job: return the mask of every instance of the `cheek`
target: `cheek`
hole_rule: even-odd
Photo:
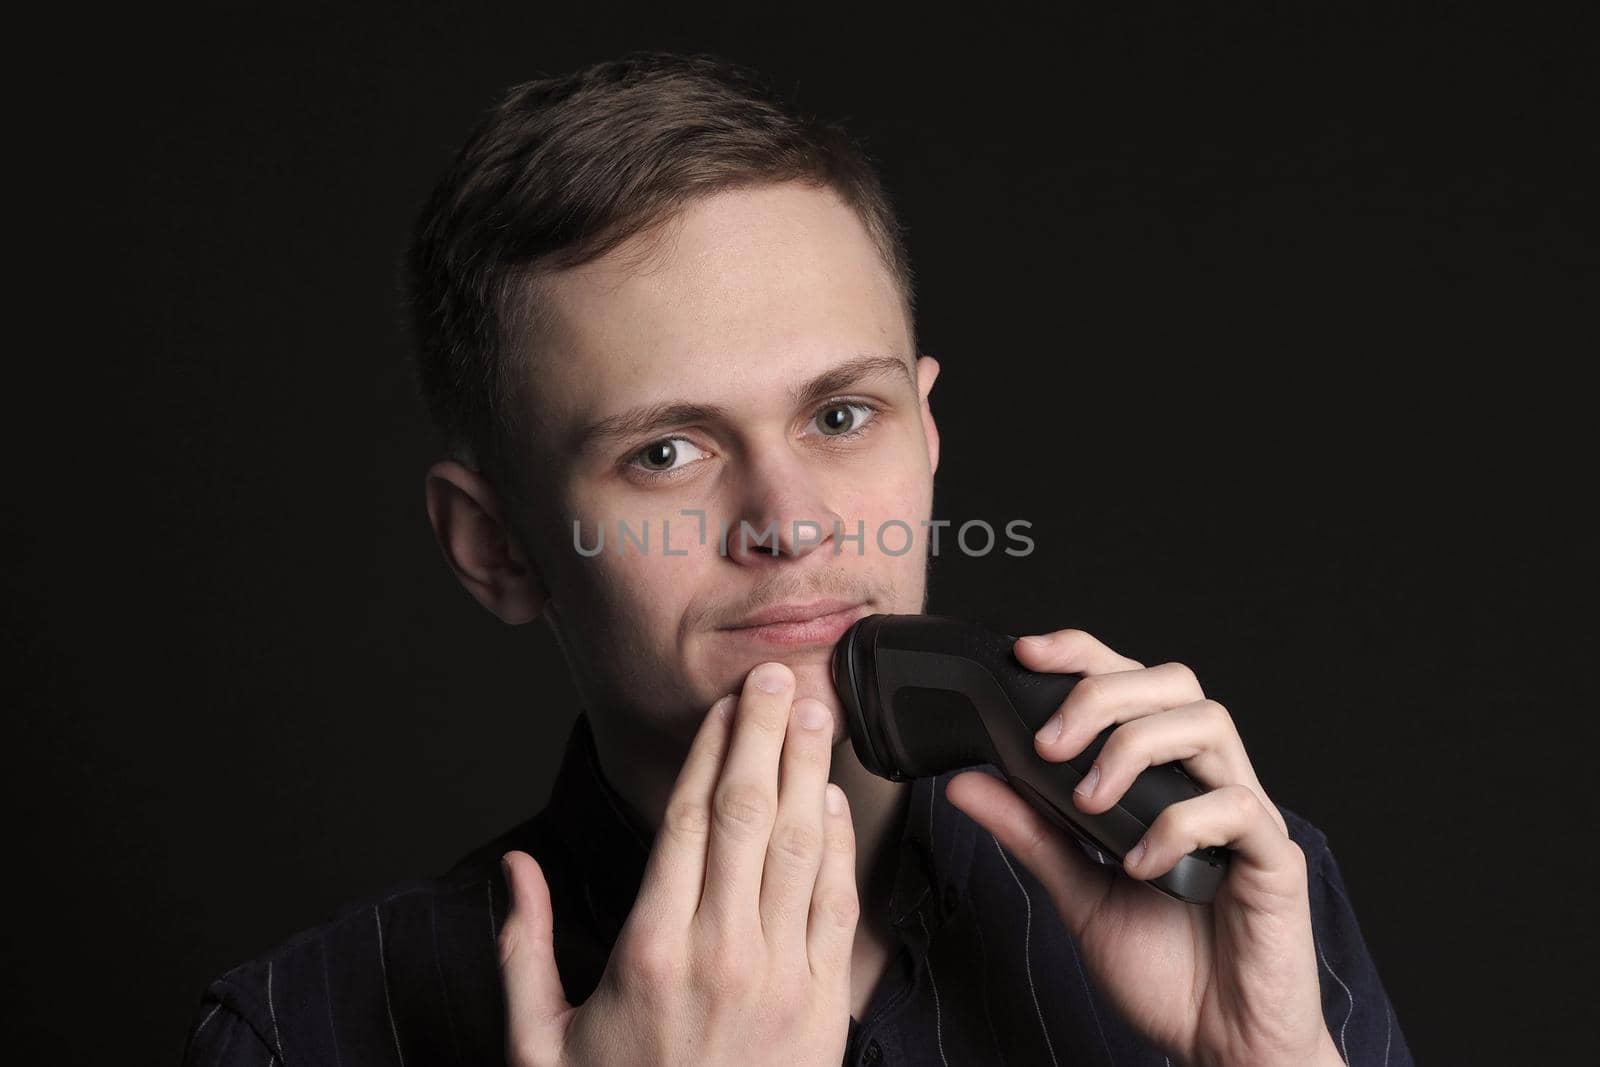
[[[915,526],[921,520],[927,518],[931,502],[933,477],[929,466],[925,443],[918,428],[906,426],[897,434],[892,446],[883,453],[870,474],[870,480],[863,483],[862,499],[878,514],[886,518],[898,518]]]
[[[604,551],[582,562],[605,591],[604,597],[620,624],[646,623],[657,632],[666,631],[665,641],[675,633],[689,596],[703,582],[702,576],[713,562],[708,554],[714,550],[715,534],[708,535],[708,546],[700,546],[698,525],[693,518],[652,519],[647,523],[629,523],[626,531],[614,520],[606,525]],[[594,542],[592,534],[589,544],[592,550]]]
[[[850,530],[855,531],[857,518],[862,520],[863,542],[859,549],[855,544],[845,545],[844,552],[853,559],[858,550],[862,555],[855,565],[874,574],[875,585],[887,599],[881,610],[907,612],[922,610],[932,533],[926,525],[933,501],[932,480],[925,463],[917,464],[902,456],[900,464],[884,466],[870,482],[856,482],[857,489],[841,499]]]
[[[885,546],[896,551],[905,543],[907,527],[920,544],[926,537],[925,521],[931,517],[932,490],[931,481],[924,472],[902,467],[892,470],[887,470],[865,487],[841,497],[843,506],[840,510],[853,530],[856,519],[864,520],[869,555],[876,550],[875,530],[883,529]]]
[[[579,581],[584,587],[573,624],[596,685],[632,701],[653,692],[658,696],[676,689],[684,590],[695,588],[695,580],[687,574],[683,557],[662,557],[654,529],[648,555],[631,546],[619,552],[614,545],[616,526],[607,529],[605,550],[592,558],[578,559]]]
[[[714,551],[715,531],[709,532],[706,547],[698,543],[699,530],[691,517],[650,523],[648,542],[643,545],[628,541],[609,546],[604,564],[613,583],[625,599],[643,601],[658,607],[662,615],[680,616],[685,601],[711,563],[710,553]]]

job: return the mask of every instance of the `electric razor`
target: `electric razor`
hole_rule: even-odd
[[[1012,651],[1016,638],[965,620],[935,615],[873,614],[857,621],[839,638],[832,660],[833,681],[843,704],[855,753],[867,771],[896,782],[936,775],[958,768],[993,763],[1017,793],[1052,822],[1092,848],[1122,861],[1165,807],[1207,792],[1175,763],[1149,767],[1140,773],[1117,804],[1101,814],[1085,814],[1073,801],[1073,790],[1088,771],[1115,725],[1106,729],[1076,757],[1059,763],[1045,760],[1035,750],[1033,736],[1062,703],[1081,675],[1032,671],[1020,665]],[[1171,897],[1193,904],[1211,903],[1227,872],[1230,850],[1214,845],[1190,852],[1165,874],[1143,881]]]

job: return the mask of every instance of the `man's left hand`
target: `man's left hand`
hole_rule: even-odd
[[[1175,662],[1148,668],[1115,652],[1082,630],[1066,629],[1015,645],[1016,659],[1030,670],[1084,675],[1034,741],[1040,756],[1055,763],[1074,757],[1105,729],[1117,723],[1085,781],[1093,791],[1073,796],[1081,811],[1100,814],[1113,806],[1145,767],[1176,761],[1209,792],[1166,808],[1122,865],[1129,878],[1089,860],[1075,840],[1054,826],[999,779],[977,771],[960,774],[948,783],[947,799],[997,838],[1048,890],[1096,983],[1137,1031],[1185,1064],[1273,1065],[1342,1064],[1323,1017],[1310,909],[1306,858],[1262,787],[1227,709],[1205,696],[1192,670]],[[1210,906],[1186,904],[1135,882],[1164,874],[1194,848],[1223,845],[1234,852],[1226,878]]]

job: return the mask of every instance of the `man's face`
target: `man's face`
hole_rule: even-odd
[[[898,291],[856,213],[830,191],[789,183],[734,190],[697,202],[663,226],[591,264],[548,279],[555,322],[541,342],[534,374],[532,463],[539,468],[541,567],[550,598],[546,606],[587,704],[620,707],[672,734],[690,731],[718,696],[738,689],[751,666],[777,659],[795,670],[798,695],[815,696],[836,710],[836,741],[846,736],[827,666],[835,635],[851,618],[923,610],[937,435],[926,401],[938,364],[912,352]],[[820,601],[847,601],[847,614],[811,634],[734,627],[760,609]],[[664,421],[618,426],[628,414],[690,404],[713,410],[669,413]],[[648,542],[644,549],[621,536],[622,526]]]

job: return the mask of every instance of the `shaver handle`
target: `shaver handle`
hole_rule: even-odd
[[[1043,760],[1035,750],[1033,738],[1079,680],[1079,675],[1030,671],[1017,662],[1012,650],[1015,638],[964,621],[935,616],[884,616],[873,637],[873,679],[884,709],[879,719],[879,745],[905,778],[983,762],[997,765],[1015,791],[1055,825],[1120,862],[1167,806],[1206,792],[1175,763],[1153,766],[1141,772],[1115,805],[1098,815],[1079,810],[1072,792],[1090,768],[1115,726],[1103,730],[1079,755],[1060,763]],[[1226,875],[1229,850],[1209,846],[1189,852],[1167,873],[1145,881],[1168,895],[1192,903],[1210,903]]]

